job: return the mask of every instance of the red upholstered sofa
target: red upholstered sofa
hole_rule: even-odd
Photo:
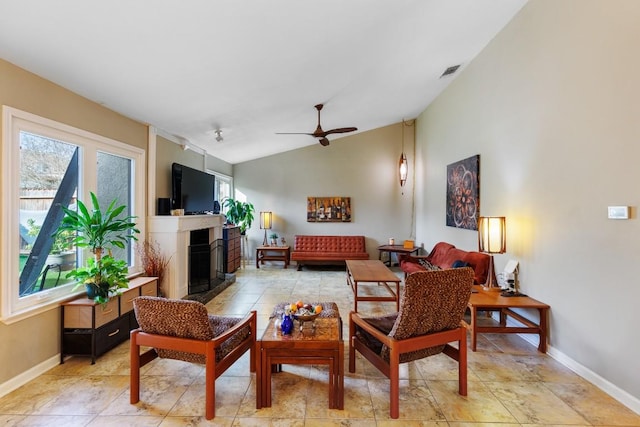
[[[482,284],[486,283],[491,257],[484,253],[472,251],[466,251],[456,248],[455,246],[445,242],[438,242],[427,256],[400,255],[400,267],[405,273],[405,277],[409,274],[418,271],[425,271],[430,268],[420,263],[421,259],[427,261],[426,265],[430,264],[445,269],[451,268],[456,261],[461,261],[474,269],[474,280],[475,284]]]
[[[346,259],[369,259],[369,255],[366,251],[364,236],[333,236],[311,235],[296,235],[293,250],[291,253],[291,260],[297,262],[297,268],[299,272],[304,264],[343,264]]]

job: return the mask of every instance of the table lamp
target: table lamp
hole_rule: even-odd
[[[493,254],[497,254],[505,253],[506,249],[506,232],[505,217],[479,217],[478,226],[479,251],[490,254],[489,267],[487,281],[482,287],[486,290],[501,290],[496,282],[495,278]]]
[[[272,212],[268,211],[261,211],[260,214],[260,228],[265,230],[264,235],[263,246],[267,246],[268,241],[267,238],[267,230],[272,228]]]

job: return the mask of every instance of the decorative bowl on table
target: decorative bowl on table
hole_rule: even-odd
[[[309,312],[305,313],[295,312],[297,313],[293,313],[293,315],[294,319],[299,321],[302,322],[314,321],[319,315],[319,313],[315,313]]]
[[[305,322],[311,322],[312,327],[315,328],[315,322],[314,324],[315,319],[319,316],[321,309],[322,311],[321,305],[318,312],[315,307],[308,305],[309,307],[305,306],[301,307],[298,307],[296,311],[292,313],[294,319],[300,323],[300,330],[302,331]]]

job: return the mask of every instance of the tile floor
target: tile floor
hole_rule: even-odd
[[[356,373],[351,374],[345,365],[345,410],[328,409],[326,367],[285,365],[282,373],[274,375],[273,407],[256,410],[255,405],[255,375],[249,373],[248,354],[216,381],[216,418],[210,422],[204,420],[204,369],[200,366],[172,360],[156,360],[143,368],[140,404],[129,405],[128,376],[128,341],[98,359],[95,365],[90,365],[90,359],[74,357],[0,399],[0,426],[164,426],[205,425],[238,426],[475,426],[498,425],[506,427],[521,425],[622,426],[640,426],[639,416],[548,356],[538,353],[534,347],[515,335],[485,335],[480,338],[478,352],[469,352],[469,397],[457,395],[457,367],[447,356],[440,355],[403,365],[401,387],[400,420],[389,419],[388,381],[363,359],[358,356]],[[352,305],[352,295],[342,271],[320,269],[297,272],[294,267],[284,270],[279,262],[259,269],[249,266],[238,271],[236,282],[206,305],[212,314],[243,315],[254,308],[259,313],[258,328],[264,328],[273,305],[283,301],[336,301],[345,322],[345,338],[348,330],[347,317]],[[393,310],[394,303],[362,303],[359,309],[365,314],[377,314]]]

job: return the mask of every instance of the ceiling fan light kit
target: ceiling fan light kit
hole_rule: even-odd
[[[357,131],[357,127],[351,127],[337,128],[326,131],[323,130],[320,123],[320,113],[323,107],[323,104],[316,104],[315,107],[317,111],[318,118],[318,122],[316,130],[312,133],[301,133],[297,132],[295,133],[277,132],[276,134],[304,135],[308,135],[318,139],[320,144],[323,146],[328,146],[330,142],[326,137],[331,134],[346,133]]]

